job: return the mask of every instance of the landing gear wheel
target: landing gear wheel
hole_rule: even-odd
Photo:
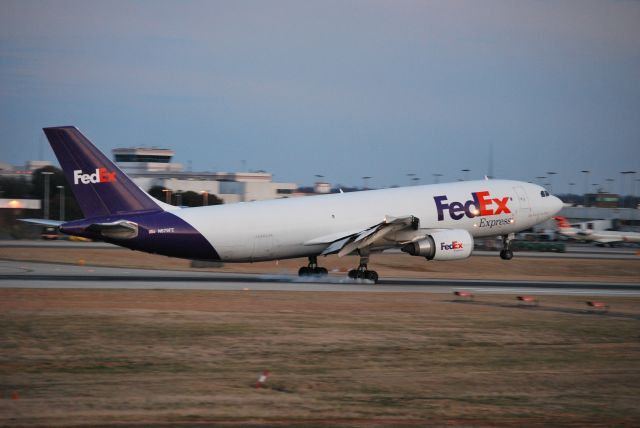
[[[501,259],[506,260],[511,260],[513,257],[513,251],[511,250],[502,250],[501,249],[500,254]]]
[[[317,266],[317,257],[313,256],[314,257],[309,257],[309,262],[308,266],[304,266],[300,268],[298,272],[298,276],[302,277],[317,276],[323,277],[328,275],[328,270],[325,268]]]
[[[298,272],[298,276],[303,277],[310,276],[311,274],[311,269],[307,267],[301,267]]]
[[[357,269],[353,269],[348,272],[348,277],[351,279],[365,279],[377,283],[378,281],[378,274],[374,271]]]
[[[511,243],[514,238],[514,234],[509,234],[507,235],[503,235],[502,238],[503,244],[503,248],[500,252],[500,258],[504,260],[511,260],[513,257],[513,252],[511,249]]]
[[[375,283],[379,282],[378,281],[378,276],[377,272],[373,271],[365,271],[365,278]]]

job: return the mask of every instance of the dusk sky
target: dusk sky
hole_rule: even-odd
[[[0,1],[0,161],[18,165],[42,157],[55,160],[40,128],[74,124],[105,152],[115,147],[154,146],[174,148],[177,161],[196,170],[236,171],[242,168],[271,171],[277,180],[309,185],[319,173],[334,185],[362,185],[362,176],[371,176],[370,186],[408,185],[408,173],[416,174],[422,184],[434,182],[433,174],[444,174],[440,181],[454,181],[465,176],[460,169],[471,169],[470,178],[480,178],[488,173],[490,145],[493,149],[494,177],[531,181],[554,170],[553,191],[568,192],[570,181],[576,182],[575,191],[584,192],[584,169],[593,171],[588,181],[621,192],[620,171],[635,170],[633,180],[640,179],[640,1],[373,1]],[[630,193],[632,179],[626,177],[625,193]]]

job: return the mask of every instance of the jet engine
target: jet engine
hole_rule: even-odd
[[[463,259],[469,257],[473,249],[474,241],[470,233],[465,230],[453,230],[434,231],[425,237],[407,244],[400,250],[414,256],[420,256],[424,257],[428,260],[452,260]]]

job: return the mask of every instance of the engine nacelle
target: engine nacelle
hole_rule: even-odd
[[[415,256],[420,256],[424,257],[428,260],[454,260],[466,258],[470,256],[474,245],[473,237],[465,230],[455,230],[450,230],[434,232],[422,239],[410,243],[401,248],[402,251]]]

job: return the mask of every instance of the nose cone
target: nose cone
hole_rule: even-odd
[[[564,203],[563,204],[562,200],[555,196],[551,195],[548,199],[548,203],[550,204],[550,209],[553,214],[554,215],[558,213],[563,207]]]

